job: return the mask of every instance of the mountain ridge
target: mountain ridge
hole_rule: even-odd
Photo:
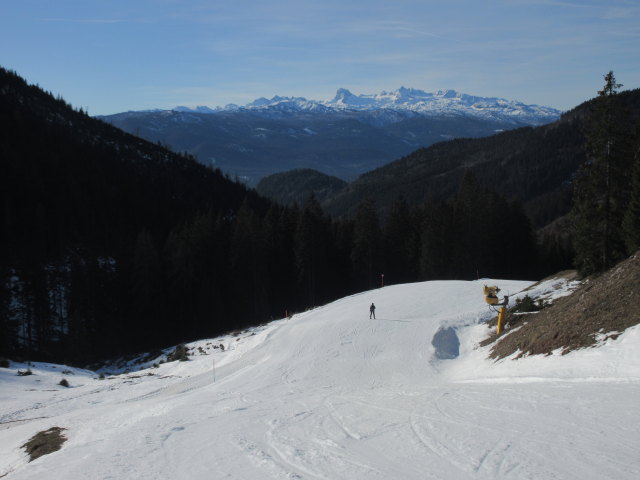
[[[477,97],[446,90],[433,93],[403,87],[393,92],[384,92],[374,95],[355,95],[346,89],[340,89],[332,100],[320,102],[298,97],[275,96],[270,99],[260,98],[243,107],[235,105],[214,109],[202,106],[193,108],[183,106],[168,110],[130,111],[98,118],[144,139],[170,146],[174,151],[190,153],[205,165],[217,168],[253,187],[266,175],[295,169],[312,169],[347,181],[404,156],[420,148],[454,138],[483,137],[519,127],[546,124],[558,118],[561,112],[502,99]]]
[[[315,100],[302,97],[274,96],[270,99],[261,97],[243,106],[229,104],[224,107],[197,106],[192,108],[185,106],[173,107],[173,111],[210,114],[227,112],[248,111],[267,116],[275,112],[310,112],[323,113],[343,111],[364,111],[387,110],[414,114],[422,116],[458,115],[536,125],[550,122],[558,118],[562,112],[554,108],[536,105],[495,97],[483,97],[461,93],[451,89],[428,92],[413,88],[402,87],[390,92],[385,91],[375,94],[353,94],[349,89],[339,88],[331,100]]]
[[[379,210],[384,211],[400,196],[415,206],[427,200],[438,201],[453,196],[465,171],[470,170],[484,187],[497,189],[508,198],[522,203],[535,228],[540,228],[551,223],[569,211],[573,180],[580,165],[586,161],[586,144],[585,129],[594,108],[594,100],[589,100],[564,113],[559,120],[545,125],[519,128],[480,138],[464,138],[436,143],[362,174],[334,196],[326,200],[322,206],[332,215],[352,215],[361,201],[368,197],[374,200]],[[628,115],[628,121],[632,124],[640,119],[640,89],[623,91],[619,95]]]

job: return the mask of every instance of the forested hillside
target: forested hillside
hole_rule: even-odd
[[[74,109],[11,72],[0,70],[0,345],[0,355],[83,364],[97,359],[157,348],[256,324],[379,285],[430,279],[494,277],[505,278],[537,278],[558,268],[553,260],[537,251],[530,225],[520,205],[480,185],[471,171],[462,177],[451,200],[412,205],[398,196],[383,216],[369,199],[360,201],[353,217],[339,220],[328,217],[314,197],[308,197],[301,206],[283,207],[192,159],[130,135]]]
[[[384,213],[400,194],[412,205],[420,204],[426,200],[437,201],[453,197],[466,170],[471,171],[483,187],[494,189],[509,199],[521,201],[535,228],[539,228],[570,212],[573,180],[579,168],[586,160],[587,137],[586,132],[588,120],[593,116],[594,100],[585,103],[566,113],[557,122],[537,127],[526,127],[483,138],[458,139],[439,143],[415,152],[387,165],[362,175],[324,204],[329,213],[338,215],[353,214],[357,205],[365,198],[374,198],[379,209]],[[640,89],[619,93],[625,123],[632,126],[640,119]]]
[[[263,215],[270,205],[257,194],[188,158],[137,138],[70,108],[65,102],[27,84],[15,74],[2,70],[0,76],[0,283],[1,351],[79,361],[138,348],[141,343],[158,345],[171,339],[190,337],[198,331],[222,331],[236,323],[240,312],[221,304],[219,314],[208,311],[206,325],[198,311],[204,309],[197,288],[208,289],[212,299],[230,293],[223,271],[218,269],[219,284],[198,281],[209,277],[214,265],[205,265],[192,248],[208,231],[196,231],[197,227],[227,229],[243,201],[246,209]],[[129,335],[121,334],[126,325]],[[212,248],[211,253],[226,254]]]
[[[347,183],[339,178],[324,174],[315,170],[307,169],[300,169],[274,174],[264,178],[256,185],[256,190],[262,195],[284,205],[302,204],[312,192],[317,200],[321,203],[332,197],[342,189],[346,187]]]

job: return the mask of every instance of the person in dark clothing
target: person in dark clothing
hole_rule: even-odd
[[[376,308],[373,302],[370,307],[370,320],[371,318],[375,319],[375,310]]]

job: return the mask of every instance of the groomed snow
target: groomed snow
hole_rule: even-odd
[[[189,344],[195,354],[190,362],[170,362],[155,368],[99,378],[95,372],[45,364],[17,365],[0,369],[0,477],[8,479],[103,479],[351,479],[640,479],[640,326],[632,327],[615,340],[606,340],[601,346],[565,354],[493,362],[486,359],[488,348],[476,347],[489,331],[482,323],[492,315],[483,301],[482,284],[496,284],[514,300],[530,282],[482,280],[473,282],[441,281],[392,286],[348,297],[325,306],[238,334]],[[34,434],[54,426],[63,427],[68,439],[61,450],[30,462],[22,446]],[[459,357],[439,360],[432,342],[438,330],[452,328],[459,340]],[[557,280],[536,286],[529,294],[560,295],[572,286]],[[368,305],[375,301],[377,319],[369,320]],[[17,377],[16,371],[29,368],[34,375]],[[70,389],[57,385],[62,378],[69,380]]]

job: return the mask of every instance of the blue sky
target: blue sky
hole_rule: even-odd
[[[640,88],[640,2],[636,0],[513,0],[509,1],[455,0],[319,0],[223,0],[4,0],[0,8],[0,64],[94,115],[152,108],[170,108],[176,106],[245,104],[261,96],[299,96],[319,100],[332,98],[338,88],[345,87],[357,94],[394,90],[402,86],[425,90],[454,89],[467,94],[499,97],[563,109],[571,108],[594,96],[603,83],[603,75],[612,69],[623,89]]]

